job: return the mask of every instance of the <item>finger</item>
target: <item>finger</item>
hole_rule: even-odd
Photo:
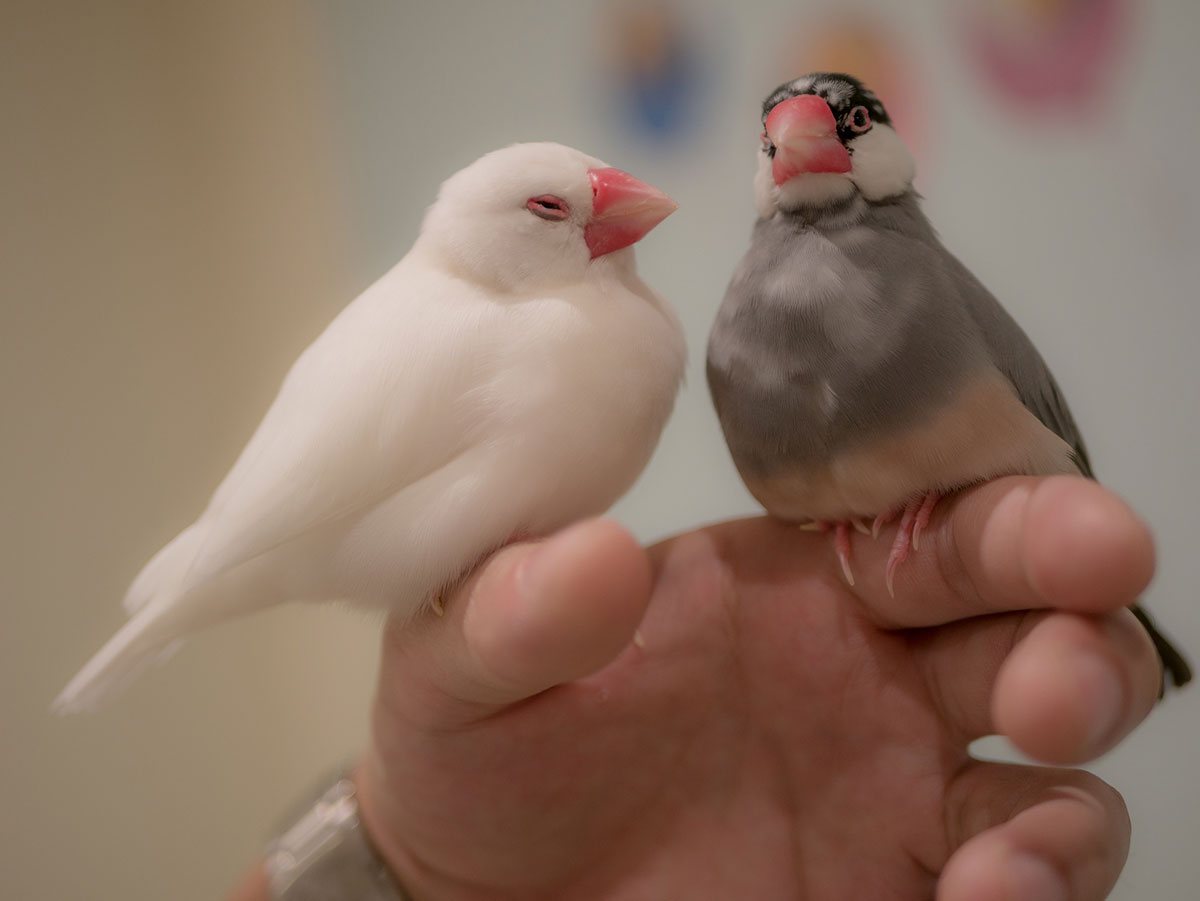
[[[1115,745],[1147,716],[1158,699],[1162,670],[1160,661],[1147,633],[1127,609],[1103,617],[1049,616],[1030,632],[1004,663],[998,673],[991,712],[997,729],[1029,756],[1049,763],[1072,764],[1092,759]]]
[[[1144,719],[1156,702],[1161,666],[1147,635],[1128,610],[1094,617],[1063,613],[1029,612],[970,620],[915,634],[913,640],[930,694],[948,726],[957,733],[964,745],[984,735],[1003,733],[1026,754],[1052,764],[1077,764],[1095,758],[1115,745]]]
[[[1131,604],[1153,575],[1155,550],[1148,528],[1120,498],[1091,480],[1066,476],[1049,478],[1007,477],[978,486],[941,501],[917,551],[912,552],[896,573],[894,598],[886,589],[885,570],[891,543],[887,532],[877,540],[854,532],[852,550],[857,594],[874,620],[883,626],[897,628],[936,625],[974,616],[1032,608],[1052,607],[1086,613],[1105,613]]]
[[[947,796],[947,832],[952,854],[939,878],[937,901],[1098,901],[1108,896],[1128,855],[1130,827],[1127,809],[1118,793],[1096,777],[1083,771],[972,762],[950,784]]]
[[[479,719],[558,684],[581,678],[603,667],[629,644],[650,600],[651,576],[647,555],[628,532],[610,521],[590,520],[571,527],[542,542],[513,545],[498,552],[445,601],[445,617],[425,617],[402,627],[391,624],[385,634],[379,697],[394,713],[426,723],[453,723]]]

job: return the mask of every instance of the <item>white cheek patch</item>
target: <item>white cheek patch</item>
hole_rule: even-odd
[[[768,154],[761,151],[758,156],[758,166],[753,180],[755,208],[759,217],[765,219],[771,218],[777,210],[777,204],[778,190],[773,180],[772,161]]]
[[[867,132],[852,140],[852,169],[849,175],[863,197],[870,201],[879,201],[905,192],[910,188],[916,173],[915,161],[911,153],[894,129],[887,125],[877,123]]]
[[[915,161],[910,151],[892,127],[876,123],[869,131],[852,140],[852,171],[844,175],[835,173],[814,173],[798,176],[778,187],[774,181],[771,156],[763,152],[759,152],[758,167],[754,177],[754,198],[756,211],[761,218],[770,218],[780,209],[788,211],[804,207],[819,206],[846,198],[856,190],[867,201],[879,201],[902,194],[910,189],[916,173]]]

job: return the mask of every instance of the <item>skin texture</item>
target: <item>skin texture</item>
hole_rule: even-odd
[[[501,550],[448,600],[446,616],[387,630],[370,747],[357,774],[363,820],[380,852],[416,899],[631,899],[707,897],[977,901],[1105,898],[1125,861],[1130,826],[1118,792],[1081,770],[978,763],[965,750],[974,737],[1001,731],[1027,753],[1059,766],[1082,763],[1112,747],[1142,720],[1154,703],[1162,672],[1149,640],[1125,607],[1149,581],[1155,561],[1146,526],[1113,494],[1083,478],[1011,478],[983,485],[939,505],[921,551],[899,574],[893,599],[882,580],[890,537],[853,536],[863,578],[854,589],[844,584],[826,538],[767,518],[730,522],[682,535],[644,551],[618,525],[594,519],[541,542]],[[239,898],[259,898],[260,873],[242,888]]]

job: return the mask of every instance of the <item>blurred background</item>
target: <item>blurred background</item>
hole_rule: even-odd
[[[96,716],[54,719],[46,707],[72,674],[123,621],[118,599],[146,558],[197,515],[266,408],[289,364],[341,307],[403,255],[440,180],[488,150],[516,140],[556,140],[580,147],[667,190],[683,208],[640,245],[640,272],[680,310],[693,352],[688,385],[650,469],[613,514],[647,540],[756,509],[728,461],[703,382],[705,335],[753,220],[750,192],[762,96],[780,82],[817,67],[850,70],[873,84],[917,153],[928,212],[949,246],[999,295],[1050,360],[1087,435],[1098,472],[1154,525],[1162,566],[1147,603],[1194,657],[1200,652],[1195,456],[1200,440],[1199,188],[1197,178],[1200,5],[1186,0],[930,0],[919,2],[675,2],[351,2],[4,2],[0,7],[0,386],[5,507],[0,522],[0,792],[0,893],[13,899],[210,899],[222,896],[301,794],[362,746],[375,666],[377,622],[335,609],[278,610],[206,633]],[[1200,696],[1195,688],[1156,711],[1141,730],[1093,769],[1124,792],[1135,824],[1131,858],[1114,898],[1195,898],[1200,797],[1195,771]]]

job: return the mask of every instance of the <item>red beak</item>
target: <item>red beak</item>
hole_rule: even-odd
[[[589,170],[588,175],[593,191],[593,216],[585,228],[585,240],[593,258],[609,253],[636,243],[679,206],[665,193],[619,169],[603,168]]]
[[[773,177],[776,184],[781,185],[797,175],[808,173],[843,173],[851,170],[850,155],[836,134],[836,122],[828,105],[820,96],[804,94],[783,101],[773,107],[766,120],[767,136],[776,148],[773,164]]]

